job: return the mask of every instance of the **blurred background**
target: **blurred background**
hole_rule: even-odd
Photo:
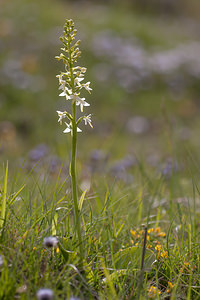
[[[82,176],[95,172],[112,174],[126,182],[132,181],[130,170],[140,159],[153,168],[166,172],[171,168],[177,169],[174,157],[179,161],[188,150],[198,154],[200,143],[200,114],[200,2],[195,0],[122,0],[89,1],[79,0],[0,0],[0,157],[4,160],[8,159],[13,165],[20,165],[23,161],[29,170],[38,160],[43,161],[43,168],[47,166],[52,174],[56,173],[64,160],[68,165],[70,158],[70,136],[62,133],[66,126],[59,126],[56,110],[63,110],[65,102],[64,98],[59,96],[57,74],[63,70],[63,65],[55,60],[55,56],[60,54],[62,29],[66,18],[72,18],[78,31],[78,36],[82,41],[81,45],[82,55],[78,65],[87,67],[86,80],[91,81],[92,95],[84,95],[91,106],[85,109],[86,114],[92,113],[94,129],[81,125],[83,133],[78,136],[78,157]]]

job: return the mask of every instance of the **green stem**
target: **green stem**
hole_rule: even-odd
[[[78,206],[77,188],[76,175],[76,157],[77,137],[77,132],[76,111],[76,102],[72,103],[72,146],[71,159],[71,171],[72,189],[72,193],[74,205],[75,228],[76,231],[78,236],[80,255],[81,264],[82,266],[83,256],[82,238],[81,235],[80,216],[80,212]],[[69,68],[70,72],[72,89],[72,93],[75,93],[75,89],[73,73],[73,66],[71,58],[71,51],[69,50],[69,60],[70,58]],[[70,42],[68,42],[69,49],[70,49]]]
[[[76,103],[73,103],[73,111],[72,130],[72,143],[71,162],[71,173],[72,187],[72,191],[74,206],[75,223],[75,227],[77,232],[79,244],[80,254],[81,262],[83,258],[82,239],[81,235],[80,216],[80,212],[78,208],[77,188],[76,175],[76,154],[77,138],[77,134],[76,115]]]

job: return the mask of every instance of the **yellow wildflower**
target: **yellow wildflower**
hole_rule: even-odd
[[[158,244],[155,246],[155,250],[156,250],[160,251],[162,247],[162,246]]]
[[[172,290],[174,286],[169,280],[168,282],[168,287],[166,291],[168,293],[170,293]]]
[[[172,290],[174,286],[169,280],[168,282],[168,286],[170,289],[171,290]]]
[[[161,292],[157,287],[153,286],[151,286],[148,290],[148,296],[149,298],[154,299],[156,296],[161,294]]]
[[[130,231],[132,236],[135,237],[136,233],[137,232],[131,229]]]
[[[159,237],[166,237],[166,234],[163,232],[161,232],[156,235]]]
[[[157,244],[155,247],[155,250],[157,250],[157,257],[159,260],[159,257],[166,258],[168,254],[168,252],[163,249],[161,245]]]
[[[155,244],[160,244],[160,242],[156,240],[152,242]]]
[[[161,228],[160,227],[156,227],[154,230],[155,233],[160,233],[161,232]]]
[[[162,250],[160,254],[162,258],[167,258],[168,252],[164,250]]]

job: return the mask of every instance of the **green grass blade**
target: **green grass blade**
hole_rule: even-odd
[[[4,186],[2,199],[1,208],[1,213],[0,226],[0,230],[1,230],[4,224],[6,212],[6,207],[7,191],[7,186],[8,170],[8,162],[7,162],[5,175],[4,182]]]
[[[23,189],[24,189],[25,185],[23,185],[19,190],[12,198],[9,203],[9,206],[12,205],[15,200]]]
[[[82,208],[82,207],[86,192],[87,192],[87,188],[82,194],[80,198],[78,206],[79,210],[80,212]]]

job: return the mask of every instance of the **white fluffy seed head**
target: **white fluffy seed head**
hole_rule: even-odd
[[[50,289],[49,289],[43,288],[45,289],[41,289],[37,291],[37,299],[40,300],[52,300],[54,295],[53,291]]]
[[[58,241],[56,237],[50,237],[52,236],[48,237],[44,238],[44,239],[43,243],[46,248],[53,248],[54,246],[54,249],[57,245]]]

